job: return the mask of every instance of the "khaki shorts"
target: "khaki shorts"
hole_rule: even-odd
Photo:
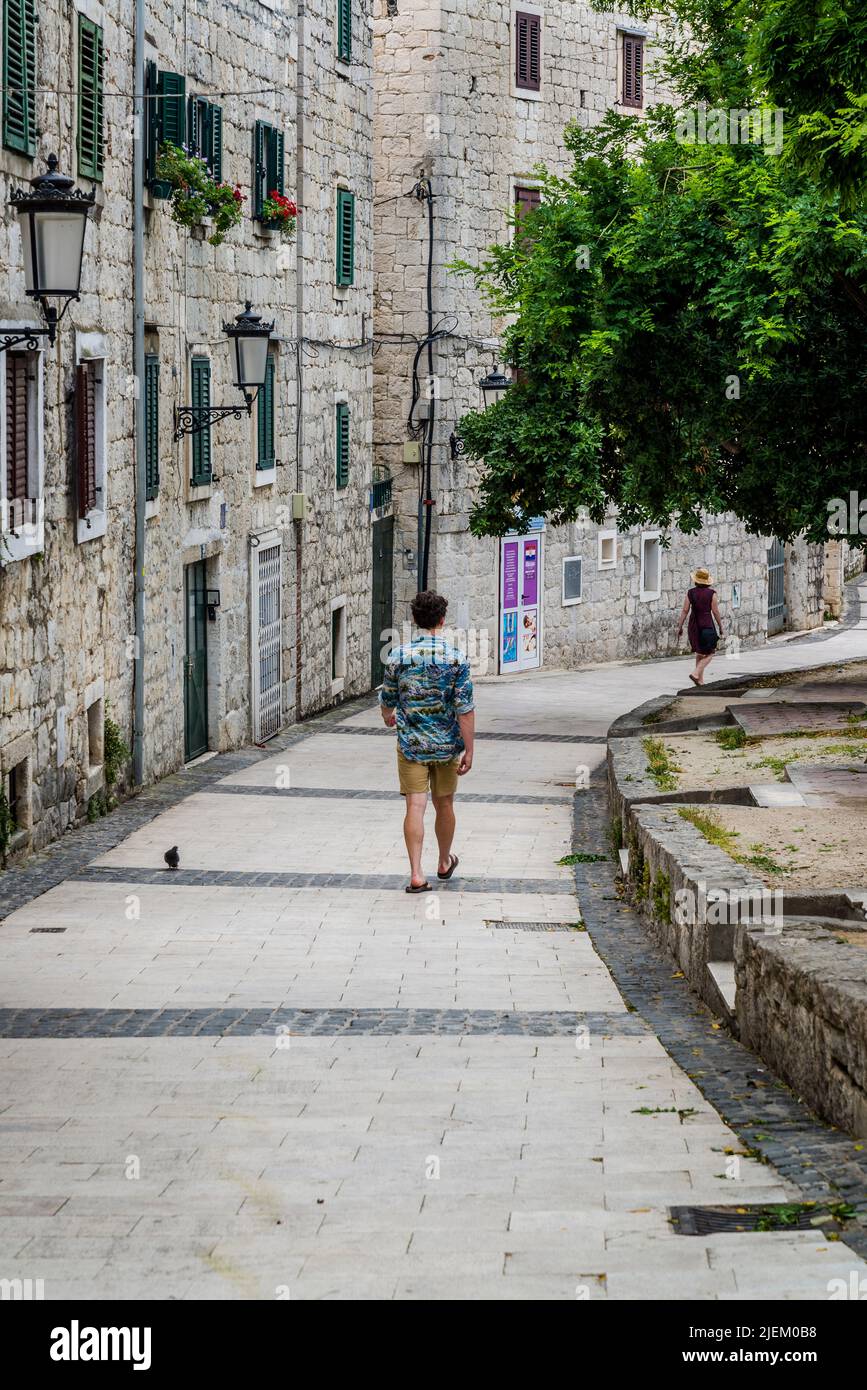
[[[400,794],[417,793],[424,794],[429,791],[435,797],[453,796],[457,790],[459,758],[448,761],[426,763],[406,759],[398,747],[397,754]]]

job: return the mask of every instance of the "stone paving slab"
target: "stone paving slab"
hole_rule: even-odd
[[[852,805],[862,808],[867,804],[867,764],[854,764],[843,767],[815,766],[799,763],[787,765],[786,771],[789,780],[801,797],[804,805],[812,807],[824,807]]]
[[[861,701],[844,701],[811,703],[763,702],[746,703],[742,700],[730,706],[732,716],[748,737],[760,737],[797,732],[844,732],[850,727],[852,716],[859,716],[867,711],[867,706]]]

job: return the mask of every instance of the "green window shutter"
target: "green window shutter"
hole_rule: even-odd
[[[351,0],[337,0],[337,25],[338,29],[337,46],[337,55],[341,60],[349,62],[352,56],[352,5]]]
[[[3,54],[2,75],[3,97],[2,110],[3,144],[8,148],[32,156],[36,150],[35,101],[36,71],[36,27],[35,0],[4,0],[3,15]]]
[[[336,281],[338,285],[351,285],[354,280],[355,199],[354,194],[344,189],[337,189],[337,250]]]
[[[208,162],[212,175],[217,182],[222,182],[223,176],[223,117],[222,108],[215,104],[209,104]]]
[[[275,358],[273,353],[268,356],[265,381],[257,397],[257,469],[263,470],[273,468],[275,464],[274,436],[275,432]]]
[[[159,488],[159,357],[155,354],[146,354],[145,361],[145,446],[146,492],[147,500],[153,500],[158,496]]]
[[[212,470],[211,459],[211,437],[210,424],[198,431],[191,436],[192,444],[192,470],[191,481],[194,486],[210,484]],[[208,358],[194,356],[191,360],[191,403],[194,408],[201,409],[209,407],[211,403],[210,390],[210,380],[211,364]]]
[[[205,157],[205,152],[203,145],[203,132],[206,124],[207,114],[207,103],[200,98],[192,96],[188,99],[187,122],[187,141],[190,152]]]
[[[336,485],[339,490],[348,486],[349,476],[350,448],[350,413],[348,403],[338,403],[336,407]]]
[[[253,205],[252,212],[254,218],[260,219],[262,215],[262,207],[267,195],[265,186],[267,182],[266,147],[266,132],[270,129],[265,122],[258,120],[254,124],[253,142],[252,201]]]
[[[186,139],[186,115],[185,78],[175,73],[158,71],[155,64],[149,63],[146,68],[145,89],[149,99],[148,125],[146,145],[146,170],[149,175],[148,185],[154,198],[168,198],[171,194],[171,185],[155,178],[156,163],[160,146],[166,142],[182,146]]]
[[[267,158],[268,186],[266,192],[268,196],[275,189],[279,194],[284,194],[284,162],[285,142],[283,132],[268,126],[267,145]]]
[[[159,71],[157,87],[159,98],[159,136],[160,144],[169,143],[182,147],[186,138],[186,116],[185,77],[171,72]]]
[[[103,37],[101,28],[79,13],[78,34],[78,173],[100,182],[103,176]]]

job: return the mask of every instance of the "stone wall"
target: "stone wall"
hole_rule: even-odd
[[[246,216],[218,247],[207,242],[207,230],[176,227],[166,201],[145,193],[145,349],[160,359],[159,497],[148,504],[145,557],[146,615],[141,647],[145,673],[145,780],[161,777],[184,761],[185,566],[204,559],[207,585],[221,596],[207,630],[207,742],[209,749],[234,749],[252,737],[252,555],[258,542],[281,542],[282,723],[370,686],[370,561],[372,230],[370,33],[360,1],[353,8],[353,61],[337,61],[336,6],[320,0],[300,10],[294,0],[152,0],[146,15],[147,56],[160,68],[186,77],[186,90],[222,105],[224,178],[241,188]],[[96,757],[106,710],[131,746],[134,657],[134,409],[140,387],[132,368],[132,176],[134,164],[132,6],[128,0],[77,0],[70,6],[39,2],[37,87],[75,89],[77,13],[83,11],[104,30],[105,168],[87,235],[81,299],[70,307],[53,349],[39,353],[44,384],[45,521],[27,557],[8,556],[0,576],[0,771],[26,768],[26,822],[11,848],[20,854],[49,841],[87,813],[103,783]],[[275,470],[257,470],[256,415],[222,419],[211,428],[213,482],[193,487],[189,438],[174,440],[174,407],[190,403],[190,356],[210,356],[212,405],[236,402],[223,323],[240,312],[246,299],[276,324]],[[76,174],[76,99],[39,95],[37,159],[0,151],[0,194],[6,211],[0,226],[0,309],[4,323],[39,322],[25,298],[18,224],[7,203],[10,190],[43,169],[47,153],[56,149],[63,170]],[[84,534],[74,512],[70,398],[76,354],[105,360],[105,523]],[[284,132],[285,190],[302,204],[298,245],[284,242],[252,220],[253,126],[259,118]],[[356,275],[352,287],[335,290],[335,187],[339,180],[356,193]],[[349,486],[336,489],[335,400],[352,404],[352,447]],[[332,680],[332,605],[341,595],[346,597],[345,670],[341,681]],[[306,520],[292,521],[294,493],[306,497]],[[87,707],[99,701],[102,712],[88,731]]]

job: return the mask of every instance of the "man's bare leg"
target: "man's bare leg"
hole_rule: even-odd
[[[425,883],[426,879],[421,867],[424,836],[424,817],[427,804],[427,793],[406,793],[404,797],[405,801],[404,836],[411,867],[411,885],[417,887]]]
[[[435,829],[439,850],[438,872],[446,873],[451,866],[451,849],[454,837],[456,826],[452,794],[445,796],[433,796],[433,802],[436,814]]]

